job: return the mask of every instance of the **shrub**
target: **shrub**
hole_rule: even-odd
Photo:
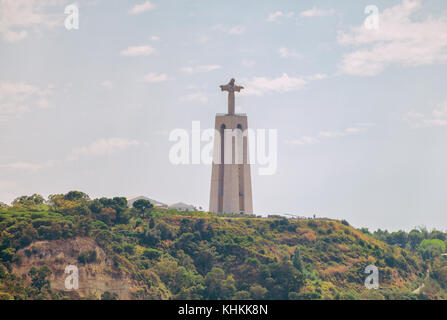
[[[289,295],[288,294],[290,300],[318,300],[322,298],[320,293],[314,292],[305,292],[301,293],[295,292],[290,292]]]
[[[418,248],[418,251],[425,260],[427,260],[439,255],[444,252],[446,251],[446,247],[445,243],[441,240],[437,239],[424,239],[421,243]]]
[[[254,299],[263,299],[265,296],[267,292],[267,289],[259,285],[254,285],[250,287],[250,291],[251,295]]]
[[[118,244],[116,244],[116,243],[112,245],[112,249],[115,253],[119,253],[123,252],[123,248]]]
[[[101,300],[118,300],[118,295],[115,293],[110,293],[109,291],[105,291],[101,296]]]
[[[251,297],[250,292],[246,291],[237,291],[233,297],[234,300],[250,300]]]
[[[160,235],[162,240],[165,240],[172,239],[175,237],[175,233],[173,229],[166,223],[162,221],[156,225],[156,229],[160,231]]]
[[[92,263],[97,261],[97,254],[96,250],[87,250],[89,251],[82,252],[78,257],[78,261],[83,264]]]
[[[144,256],[149,259],[156,259],[160,257],[161,253],[160,251],[155,249],[149,248],[150,249],[146,249],[143,253]]]
[[[3,261],[7,262],[11,262],[15,253],[16,250],[13,248],[9,248],[2,250],[0,253],[0,259]]]
[[[133,204],[133,207],[143,213],[144,212],[149,209],[151,209],[153,208],[153,204],[149,201],[144,199],[138,199],[140,200],[136,200]]]
[[[129,244],[125,244],[124,247],[124,251],[129,254],[132,255],[135,253],[135,247],[133,245]]]

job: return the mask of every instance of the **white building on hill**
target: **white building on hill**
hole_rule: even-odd
[[[142,199],[150,201],[154,207],[163,208],[167,209],[168,207],[168,205],[164,203],[158,201],[144,196],[138,196],[136,197],[127,197],[128,205],[130,207],[132,207],[133,203],[138,200]]]
[[[172,203],[168,205],[168,209],[174,209],[180,211],[197,211],[197,210],[194,206],[186,204],[182,202],[178,202],[176,203]]]

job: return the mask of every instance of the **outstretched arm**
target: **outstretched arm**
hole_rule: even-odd
[[[227,85],[221,85],[220,87],[222,92],[223,91],[230,91],[231,87],[228,83]]]

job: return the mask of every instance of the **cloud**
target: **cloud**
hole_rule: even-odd
[[[306,18],[313,17],[317,17],[330,16],[335,14],[335,10],[334,9],[324,10],[314,7],[311,9],[303,11],[299,14],[301,18],[302,17]]]
[[[261,96],[267,93],[282,93],[299,90],[304,88],[310,81],[323,79],[327,76],[323,74],[319,74],[307,77],[290,77],[285,73],[280,77],[270,79],[265,77],[255,77],[251,79],[240,80],[245,83],[245,90],[242,91],[242,94],[249,95],[256,95]]]
[[[319,139],[312,137],[307,136],[303,136],[297,139],[285,141],[289,144],[298,145],[307,145],[316,144],[320,142]]]
[[[242,25],[237,25],[239,26],[235,26],[230,29],[229,32],[230,35],[240,35],[245,33],[246,29],[246,27]]]
[[[214,26],[213,25],[212,29],[224,32],[230,35],[241,35],[245,33],[246,29],[247,28],[243,25],[237,25],[230,28],[226,27],[225,26],[221,24],[218,24]]]
[[[152,10],[155,6],[149,1],[145,1],[144,3],[138,4],[134,6],[129,10],[129,14],[133,14],[134,15],[138,14]]]
[[[152,37],[151,35],[151,40],[154,41],[160,41],[160,37],[158,36],[153,35]]]
[[[302,58],[303,56],[303,55],[299,53],[292,49],[289,49],[285,47],[282,47],[278,49],[278,52],[281,58]]]
[[[320,74],[316,74],[306,77],[307,81],[322,80],[327,78],[328,76],[326,74],[322,74],[318,73]]]
[[[193,92],[195,93],[191,93],[179,98],[180,101],[183,102],[197,102],[202,104],[206,104],[208,103],[208,99],[207,95],[203,92]]]
[[[320,137],[329,138],[339,137],[347,135],[343,132],[333,131],[321,131],[319,134]]]
[[[44,163],[40,163],[20,162],[16,162],[4,164],[0,164],[0,168],[29,171],[37,171],[42,169],[51,167],[54,165],[54,161],[48,161]]]
[[[297,139],[287,140],[286,143],[294,145],[309,145],[319,143],[326,139],[330,139],[349,136],[355,135],[367,132],[371,128],[375,126],[375,123],[359,123],[353,127],[349,127],[341,131],[320,131],[318,135],[314,137],[308,136],[303,136]]]
[[[83,156],[103,156],[112,154],[121,151],[125,150],[130,147],[137,146],[141,145],[142,143],[136,140],[131,140],[123,138],[110,138],[106,139],[104,138],[95,141],[91,143],[87,146],[73,149],[67,158],[69,160],[76,160]]]
[[[186,67],[182,67],[180,70],[185,73],[190,74],[194,74],[208,72],[220,69],[223,68],[219,65],[197,65],[199,66],[195,66],[191,67],[192,66]]]
[[[343,137],[351,135],[355,135],[366,132],[368,130],[376,125],[375,123],[357,123],[357,125],[353,127],[349,127],[341,131],[320,131],[319,136],[321,138],[330,138]]]
[[[371,122],[361,122],[356,124],[358,125],[356,126],[364,127],[368,128],[376,126],[376,124]]]
[[[121,56],[133,57],[142,56],[147,56],[153,54],[155,51],[155,49],[150,46],[147,46],[143,45],[141,46],[133,46],[126,48],[128,49],[123,50],[120,52]]]
[[[343,137],[349,135],[353,135],[358,134],[364,132],[366,132],[368,129],[364,127],[351,127],[347,128],[343,131],[320,131],[319,136],[323,138],[328,138]]]
[[[167,74],[163,73],[150,73],[144,76],[144,80],[145,82],[156,83],[164,82],[169,80],[169,78]]]
[[[12,42],[23,40],[32,32],[38,32],[43,28],[52,28],[61,25],[64,17],[62,9],[60,14],[48,14],[44,13],[45,9],[51,6],[61,6],[65,2],[60,0],[2,0],[0,3],[0,33],[5,41]]]
[[[270,14],[269,15],[267,19],[268,22],[274,22],[281,18],[289,18],[293,16],[294,14],[294,12],[290,12],[286,13],[281,11],[277,11]]]
[[[404,117],[404,120],[410,124],[411,126],[415,128],[428,127],[447,126],[447,99],[444,103],[440,104],[437,108],[433,110],[429,113],[421,113],[413,111],[408,112]]]
[[[45,108],[49,108],[49,104],[47,97],[52,93],[53,87],[50,86],[44,89],[37,86],[22,82],[0,82],[0,122],[9,120],[11,118],[15,118],[19,117],[24,113],[30,111],[32,107]]]
[[[340,45],[358,47],[353,51],[344,55],[340,64],[340,71],[346,74],[361,76],[373,76],[379,74],[391,65],[398,65],[406,67],[414,67],[447,62],[447,14],[442,14],[439,18],[429,17],[421,18],[422,0],[403,0],[401,4],[385,9],[379,16],[379,30],[368,30],[363,25],[352,28],[348,32],[338,31],[337,41]],[[417,19],[412,17],[417,14]]]

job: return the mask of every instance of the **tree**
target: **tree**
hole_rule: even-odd
[[[97,214],[101,212],[101,210],[103,207],[102,203],[97,199],[95,199],[89,203],[89,209],[90,209],[92,213]]]
[[[170,286],[172,282],[175,282],[175,275],[178,269],[178,264],[176,260],[172,259],[169,257],[162,257],[160,261],[156,263],[156,267],[157,273],[162,281]]]
[[[297,247],[294,252],[293,259],[293,265],[298,271],[303,272],[303,265],[299,249]]]
[[[174,231],[166,222],[162,221],[155,226],[156,230],[160,231],[160,235],[162,240],[165,240],[172,239],[175,237],[175,233]]]
[[[64,195],[64,199],[70,201],[79,202],[86,201],[90,200],[90,198],[86,193],[79,191],[71,191]]]
[[[35,287],[38,291],[40,293],[43,287],[50,288],[50,281],[46,278],[52,273],[48,266],[44,265],[38,269],[34,267],[30,268],[29,274],[31,277],[32,275],[31,286]]]
[[[440,255],[442,253],[446,251],[446,245],[442,240],[436,239],[424,239],[421,243],[418,248],[418,251],[421,255],[423,259],[427,260]]]
[[[268,290],[260,285],[254,285],[250,287],[250,291],[251,295],[253,298],[254,299],[260,300],[264,298]]]
[[[430,232],[430,238],[433,239],[438,239],[444,241],[446,240],[446,234],[441,231],[435,229]]]
[[[79,262],[83,264],[85,264],[92,263],[97,261],[97,254],[96,250],[89,250],[79,254],[78,259]]]
[[[155,246],[161,239],[160,231],[159,230],[149,229],[141,237],[141,242],[144,244],[151,246]]]
[[[210,246],[209,242],[205,241],[200,241],[195,247],[193,254],[191,255],[194,260],[194,263],[199,273],[204,274],[210,271],[217,258],[216,247]]]
[[[288,292],[299,292],[301,287],[304,285],[304,277],[302,273],[297,270],[289,260],[283,260],[278,263],[274,263],[269,266],[272,280],[273,278],[272,288],[269,288],[270,293],[274,299],[288,299]]]
[[[251,299],[251,295],[250,292],[246,291],[242,290],[244,291],[240,291],[236,292],[234,296],[233,297],[234,300],[249,300]]]
[[[394,245],[396,245],[404,249],[408,240],[408,236],[406,232],[401,230],[400,231],[394,232],[392,232],[389,236],[388,243]]]
[[[176,292],[175,299],[199,300],[203,298],[203,293],[204,289],[203,282],[203,277],[195,272],[194,270],[188,269],[182,266],[178,266],[174,276],[174,281],[172,282],[170,288],[175,294]]]
[[[205,276],[204,283],[206,287],[205,292],[205,297],[212,300],[223,299],[231,299],[235,291],[234,279],[230,276],[226,277],[224,270],[220,268],[215,267]]]
[[[33,194],[32,196],[22,196],[17,198],[12,202],[13,206],[21,206],[19,205],[26,206],[31,206],[43,204],[45,201],[45,200],[41,195],[37,194]]]
[[[19,243],[21,247],[25,247],[38,237],[38,235],[37,231],[33,228],[32,224],[27,224],[23,229],[21,233],[21,237],[19,239]]]
[[[410,231],[408,235],[408,245],[410,250],[416,250],[424,238],[424,237],[423,233],[420,230],[414,229]]]
[[[149,259],[156,259],[161,256],[161,254],[162,252],[158,250],[151,248],[149,248],[144,250],[143,255],[144,256]]]
[[[38,229],[37,227],[37,232],[39,236],[41,239],[52,240],[58,239],[61,237],[62,233],[62,228],[60,224],[56,222],[51,222],[51,224],[49,225],[41,225]]]
[[[113,220],[114,222],[116,219],[117,213],[115,209],[108,207],[103,207],[97,215],[96,213],[96,217],[99,221],[100,220],[109,225],[111,225]]]
[[[432,277],[437,280],[440,285],[444,288],[447,288],[447,266],[439,265],[440,266],[435,266],[432,273]]]
[[[368,228],[364,227],[363,227],[358,230],[365,234],[370,235],[371,235],[371,233]]]
[[[113,222],[119,224],[125,224],[129,222],[130,216],[128,211],[127,200],[125,197],[114,197],[113,199],[107,198],[102,198],[98,199],[101,204],[104,208],[110,208],[116,211],[116,217]]]
[[[153,208],[153,204],[148,200],[144,199],[138,199],[140,200],[136,200],[133,204],[133,207],[139,211],[141,212],[139,213],[144,213],[146,210],[151,209]]]
[[[14,256],[16,250],[13,248],[7,248],[1,251],[0,252],[0,260],[7,262],[11,262]]]

